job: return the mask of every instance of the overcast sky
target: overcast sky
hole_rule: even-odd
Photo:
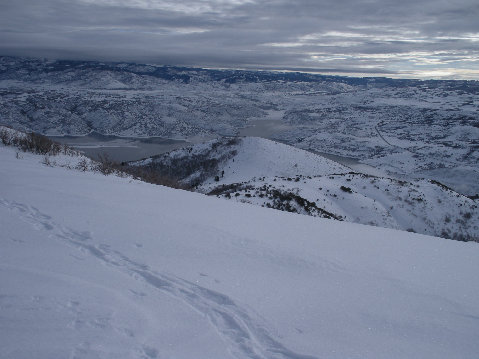
[[[20,55],[55,58],[145,62],[149,63],[211,67],[248,68],[313,71],[350,75],[428,78],[479,79],[479,0],[274,0],[270,1],[244,0],[164,0],[0,0],[0,55]]]

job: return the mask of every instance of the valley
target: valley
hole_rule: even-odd
[[[253,135],[275,140],[302,149],[353,158],[380,170],[388,175],[405,180],[423,178],[439,181],[465,195],[473,196],[479,193],[479,85],[477,81],[443,81],[395,80],[384,78],[359,78],[259,71],[214,70],[121,63],[107,63],[76,61],[52,61],[3,57],[0,61],[0,123],[24,130],[31,130],[53,136],[83,136],[94,133],[124,137],[160,137],[164,139],[198,142],[222,136]],[[150,151],[137,151],[139,155],[150,155]]]

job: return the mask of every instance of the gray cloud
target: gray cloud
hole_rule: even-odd
[[[476,0],[435,1],[423,0],[298,0],[294,1],[214,0],[191,1],[117,0],[3,0],[0,6],[0,54],[45,57],[132,61],[199,66],[279,69],[394,76],[398,77],[455,78],[479,78],[479,5]]]

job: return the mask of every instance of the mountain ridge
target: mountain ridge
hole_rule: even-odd
[[[261,138],[239,137],[240,138],[219,139],[173,151],[129,164],[147,171],[168,176],[202,193],[260,206],[315,216],[410,231],[459,240],[479,241],[479,214],[476,201],[460,194],[436,181],[422,179],[407,181],[388,177],[357,172],[348,167],[313,153]]]

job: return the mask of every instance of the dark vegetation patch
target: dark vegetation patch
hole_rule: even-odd
[[[429,180],[429,182],[438,186],[444,190],[449,191],[455,192],[454,190],[438,181],[434,180]]]
[[[46,137],[40,134],[32,132],[24,134],[18,134],[2,129],[4,130],[0,130],[0,139],[2,143],[7,146],[13,146],[19,148],[21,151],[44,155],[55,155],[59,154],[62,150],[66,152],[68,148],[67,146],[53,141]]]
[[[317,206],[317,204],[306,199],[293,192],[280,190],[264,185],[260,187],[254,187],[253,185],[242,183],[232,183],[234,184],[223,185],[216,187],[207,194],[210,195],[223,196],[227,198],[238,197],[242,194],[247,198],[255,196],[266,200],[265,205],[266,207],[294,213],[302,213],[313,216],[338,220],[342,220],[343,218]],[[253,194],[249,192],[255,192]]]
[[[219,170],[219,165],[234,157],[237,153],[235,146],[240,143],[240,138],[228,138],[215,141],[207,148],[200,152],[193,152],[191,147],[187,150],[184,155],[177,155],[180,151],[174,151],[153,157],[151,162],[145,164],[131,163],[122,163],[122,169],[129,173],[132,172],[146,173],[150,176],[159,176],[164,178],[168,178],[176,182],[181,183],[183,188],[195,188],[209,178],[214,178],[218,182],[222,174]]]
[[[98,161],[97,159],[95,170],[105,175],[114,174],[121,176],[128,176],[128,175],[137,180],[157,185],[161,185],[173,188],[187,190],[189,188],[177,180],[147,167],[133,166],[129,166],[124,163],[119,163],[111,160],[106,153],[102,155],[98,155]]]

